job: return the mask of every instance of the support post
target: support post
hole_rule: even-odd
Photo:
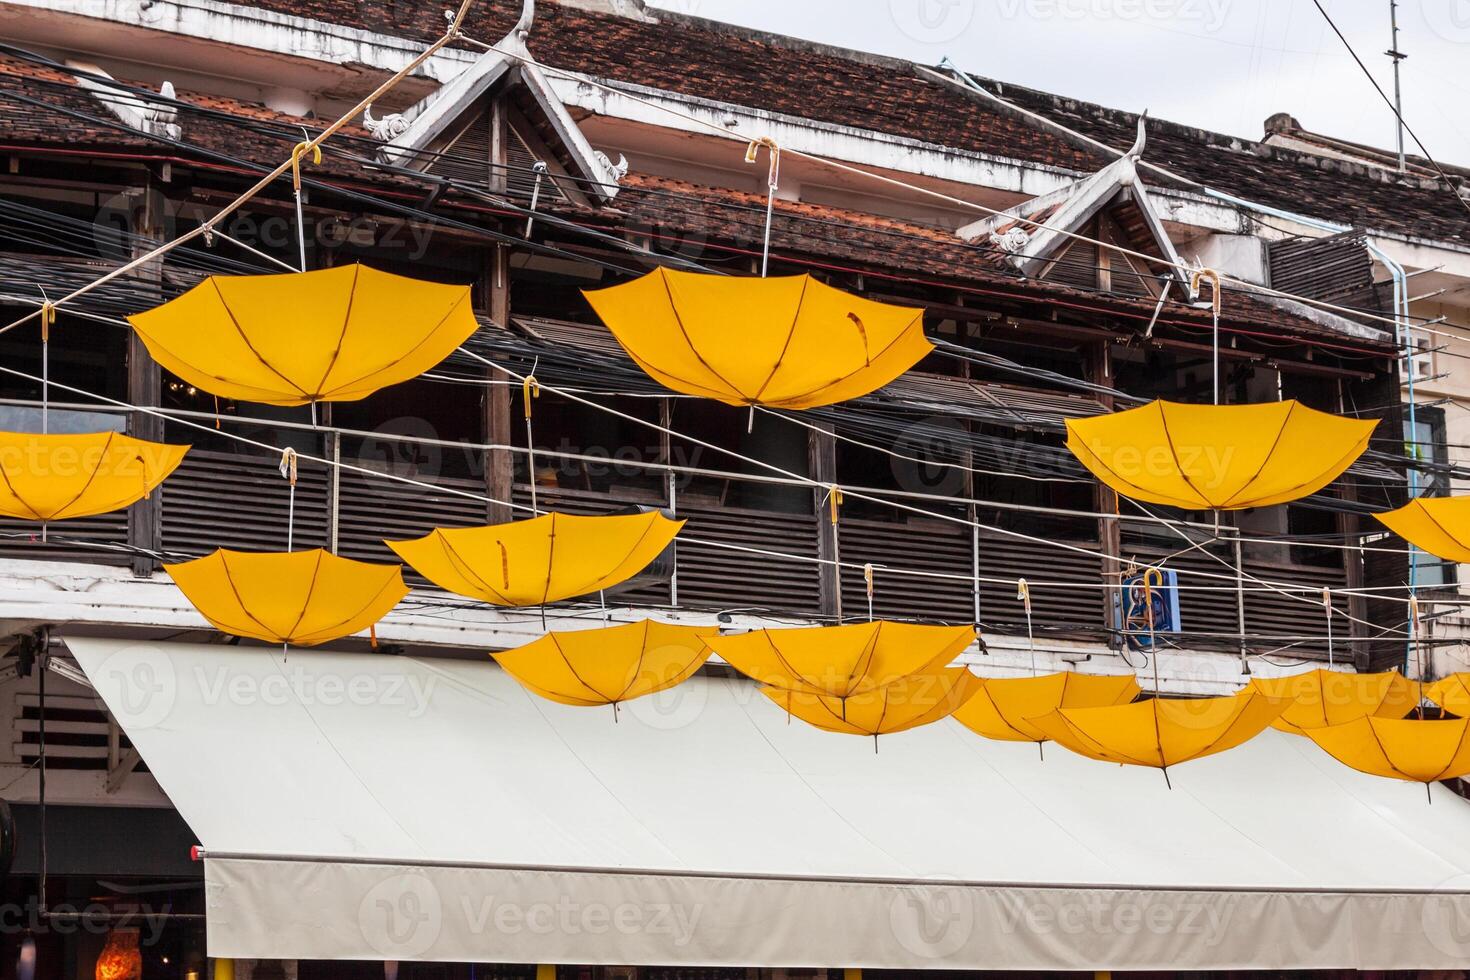
[[[128,331],[127,365],[127,401],[135,406],[158,407],[161,401],[161,371],[137,333]],[[159,487],[129,509],[127,533],[129,546],[155,552],[162,549],[162,503],[163,487]],[[134,211],[135,233],[139,236],[133,248],[134,258],[147,253],[163,236],[157,198],[159,194],[150,178],[143,183],[139,205]],[[128,433],[136,438],[160,442],[165,434],[161,417],[143,412],[132,412],[127,419]],[[131,560],[132,572],[139,577],[152,576],[157,562],[149,555],[135,552]],[[137,275],[141,280],[161,283],[163,258],[138,268]]]
[[[485,467],[486,491],[491,500],[488,506],[488,518],[491,523],[506,523],[514,518],[511,502],[514,489],[514,458],[508,447],[486,450]],[[492,384],[487,387],[484,401],[486,442],[492,446],[507,447],[513,445],[510,377],[505,372],[490,367],[488,377]],[[510,285],[509,248],[498,244],[493,250],[487,276],[487,307],[491,319],[501,326],[508,326],[510,314]]]
[[[1099,546],[1102,553],[1101,574],[1110,588],[1103,590],[1103,626],[1107,633],[1110,648],[1120,649],[1124,642],[1122,637],[1112,632],[1114,626],[1113,605],[1115,598],[1121,603],[1121,585],[1123,573],[1123,563],[1121,557],[1121,523],[1117,517],[1101,517],[1098,521]],[[1112,387],[1111,341],[1103,341],[1097,345],[1094,356],[1089,359],[1091,383]],[[1117,513],[1119,502],[1117,492],[1097,481],[1094,493],[1094,508],[1100,514]],[[1113,411],[1114,399],[1109,394],[1099,394],[1099,401],[1107,411]]]
[[[809,476],[817,484],[813,488],[813,512],[816,522],[818,538],[818,556],[825,563],[819,566],[819,591],[821,612],[824,616],[837,617],[840,611],[839,578],[835,564],[826,564],[836,561],[838,552],[836,536],[837,529],[828,518],[826,494],[836,481],[836,438],[830,425],[822,423],[809,431]]]
[[[673,461],[672,444],[672,399],[662,398],[660,402],[660,423],[663,431],[659,432],[660,460],[664,465],[671,467],[666,474],[668,508],[671,516],[677,516],[678,510],[677,483],[678,475],[672,468]],[[679,605],[678,584],[678,546],[676,541],[670,545],[673,558],[673,566],[670,577],[670,603],[673,608]]]
[[[1247,625],[1244,584],[1245,580],[1244,573],[1243,550],[1240,528],[1236,527],[1233,537],[1233,546],[1236,577],[1236,603],[1239,652],[1243,675],[1250,675],[1249,658],[1246,629]]]

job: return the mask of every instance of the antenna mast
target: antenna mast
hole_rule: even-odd
[[[1397,21],[1398,0],[1389,0],[1392,37],[1391,48],[1384,53],[1392,60],[1393,68],[1395,109],[1397,133],[1397,163],[1399,172],[1405,171],[1404,127],[1402,113],[1402,95],[1400,73],[1400,63],[1408,56],[1399,51],[1399,29]]]

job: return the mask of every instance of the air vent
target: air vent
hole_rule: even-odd
[[[47,769],[94,770],[105,771],[108,767],[108,721],[98,701],[90,696],[47,693],[45,716]],[[19,765],[28,766],[39,760],[41,707],[37,692],[17,691],[15,695],[15,725],[12,749],[13,757]],[[121,747],[124,751],[130,747],[125,735],[121,737]]]

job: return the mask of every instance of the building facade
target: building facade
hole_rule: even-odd
[[[191,242],[60,308],[44,352],[35,322],[1,332],[0,429],[111,430],[193,446],[174,478],[126,512],[36,530],[16,521],[0,527],[0,617],[12,648],[0,709],[8,731],[0,771],[21,834],[6,900],[32,908],[43,862],[60,900],[85,909],[103,880],[135,882],[97,902],[106,914],[161,909],[143,973],[201,971],[206,899],[186,853],[191,831],[63,646],[66,636],[219,643],[160,567],[214,550],[320,547],[360,560],[393,560],[383,541],[554,509],[587,515],[663,509],[689,521],[682,541],[625,591],[539,610],[498,610],[425,589],[346,649],[463,661],[604,615],[733,628],[889,618],[980,625],[981,639],[960,661],[1019,676],[1033,666],[1110,674],[1157,669],[1162,694],[1227,695],[1254,677],[1308,665],[1446,673],[1466,662],[1457,638],[1459,569],[1416,559],[1371,517],[1418,494],[1453,490],[1465,432],[1470,219],[1439,176],[1328,142],[1277,118],[1257,144],[963,74],[748,31],[624,2],[475,3],[462,32],[303,162],[300,212],[287,176],[218,224],[212,215],[411,60],[444,31],[442,9],[426,3],[27,0],[0,4],[0,108],[7,122],[0,187],[0,303],[9,322],[182,234],[209,227]],[[354,263],[473,289],[480,333],[425,378],[315,414],[218,400],[159,367],[124,320],[216,274],[263,274],[298,267],[317,269]],[[583,295],[658,267],[776,275],[806,275],[870,298],[923,307],[935,354],[874,396],[811,412],[750,411],[673,395],[646,377],[600,325]],[[1134,504],[1099,486],[1064,448],[1065,422],[1160,398],[1207,403],[1215,390],[1229,404],[1291,399],[1328,412],[1382,420],[1370,450],[1338,483],[1300,503],[1219,517]],[[1179,573],[1181,629],[1151,664],[1121,626],[1121,583],[1158,564]],[[31,929],[53,976],[82,976],[118,930],[58,929]],[[1402,597],[1410,584],[1443,584],[1415,644]],[[257,966],[260,976],[346,975],[304,960]],[[38,852],[44,770],[50,853]],[[285,449],[300,460],[294,483],[279,471]]]

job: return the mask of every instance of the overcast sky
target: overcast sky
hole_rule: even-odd
[[[792,0],[647,0],[649,5],[931,64],[948,55],[970,72],[1135,111],[1147,108],[1155,116],[1257,139],[1266,116],[1288,110],[1308,129],[1391,149],[1395,138],[1394,118],[1310,0]],[[1404,117],[1434,155],[1449,162],[1470,166],[1470,0],[1402,0],[1399,6],[1400,48],[1410,56],[1403,66]],[[1386,90],[1391,93],[1389,0],[1322,0],[1325,7]]]

